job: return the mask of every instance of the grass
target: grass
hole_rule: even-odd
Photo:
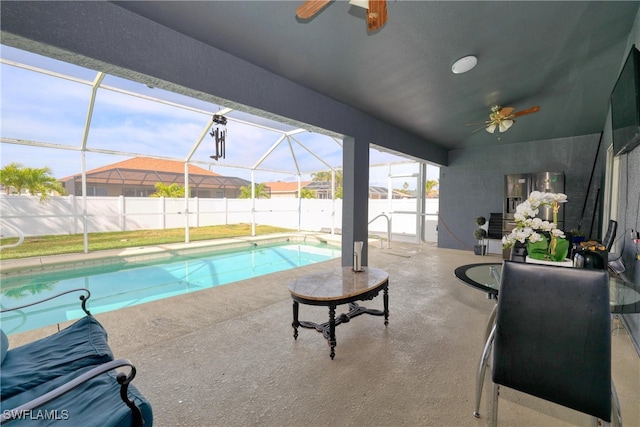
[[[180,243],[185,241],[184,228],[153,230],[142,230],[119,232],[88,233],[88,247],[90,252],[105,250],[173,243]],[[84,252],[84,234],[74,234],[72,235],[58,235],[31,237],[25,237],[23,244],[14,248],[7,248],[0,251],[0,260]],[[236,237],[245,237],[251,235],[251,224],[234,224],[232,225],[212,226],[193,228],[189,229],[189,241],[197,241]],[[256,225],[256,235],[263,235],[282,232],[290,232],[294,230],[277,227]],[[0,245],[8,245],[16,242],[17,238],[0,239]]]

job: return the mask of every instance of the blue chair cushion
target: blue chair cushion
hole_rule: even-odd
[[[113,354],[107,342],[107,333],[100,323],[92,316],[86,316],[60,332],[31,343],[12,349],[7,352],[0,371],[0,398],[3,402],[3,408],[5,399],[28,390],[53,379],[78,370],[84,367],[103,363],[113,360]]]
[[[17,419],[11,421],[10,426],[34,426],[36,422],[38,426],[60,425],[114,427],[130,427],[132,423],[132,414],[131,410],[120,397],[120,387],[116,379],[115,370],[100,375],[82,384],[66,393]],[[44,383],[2,401],[3,410],[13,409],[65,384],[96,366],[87,366]],[[128,390],[129,399],[133,400],[140,410],[145,421],[145,427],[151,427],[153,420],[151,405],[133,385],[129,383]]]
[[[0,328],[0,365],[3,362],[8,351],[9,344],[7,335]]]

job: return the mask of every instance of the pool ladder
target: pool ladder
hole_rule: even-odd
[[[3,229],[8,228],[12,230],[18,234],[19,238],[18,242],[11,244],[0,246],[0,250],[19,246],[23,243],[24,239],[24,235],[21,230],[5,222],[1,223]],[[0,237],[6,237],[2,234],[0,234]]]

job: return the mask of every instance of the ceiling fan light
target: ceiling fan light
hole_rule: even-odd
[[[486,129],[487,132],[492,134],[494,133],[496,128],[496,124],[491,124],[487,126]]]
[[[369,1],[367,0],[349,0],[349,4],[366,9],[370,8],[369,7]]]
[[[500,132],[506,132],[513,124],[514,123],[513,120],[505,119],[507,120],[504,120],[500,123],[499,128]]]
[[[451,69],[454,74],[461,74],[469,71],[475,67],[477,63],[477,57],[472,55],[468,55],[459,59],[452,65]]]

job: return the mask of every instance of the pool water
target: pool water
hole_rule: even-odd
[[[284,244],[255,246],[239,250],[214,252],[190,256],[181,255],[170,258],[135,264],[108,265],[83,269],[64,270],[33,275],[22,275],[2,280],[0,305],[4,308],[20,306],[41,300],[69,289],[86,288],[92,293],[86,305],[92,315],[196,291],[340,257],[340,248],[326,244],[288,243]],[[83,293],[75,292],[38,305],[2,314],[2,328],[8,335],[83,317],[84,313],[81,309],[79,298]]]

